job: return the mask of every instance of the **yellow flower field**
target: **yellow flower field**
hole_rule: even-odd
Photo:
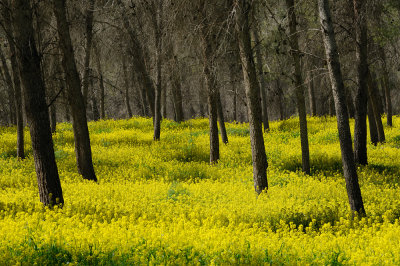
[[[72,127],[69,123],[60,124],[54,136],[55,150],[65,201],[64,209],[45,210],[40,203],[28,130],[26,134],[28,159],[19,162],[15,157],[16,137],[15,128],[0,128],[0,264],[44,265],[65,264],[93,265],[150,264],[220,264],[324,264],[328,265],[349,264],[385,265],[400,264],[400,195],[399,191],[400,173],[400,118],[395,117],[393,129],[385,127],[387,143],[376,146],[368,145],[369,165],[359,169],[360,184],[367,213],[367,218],[351,218],[341,167],[340,152],[335,118],[309,118],[309,130],[312,176],[305,176],[300,172],[301,161],[300,138],[297,118],[272,123],[270,132],[265,134],[266,151],[269,163],[268,173],[269,191],[257,198],[253,188],[250,142],[247,124],[227,124],[230,144],[221,146],[221,160],[217,166],[208,165],[209,141],[207,119],[195,119],[180,124],[167,120],[163,121],[161,142],[152,142],[152,120],[138,117],[128,120],[90,122],[89,127],[91,138],[94,164],[99,183],[83,181],[76,171]]]

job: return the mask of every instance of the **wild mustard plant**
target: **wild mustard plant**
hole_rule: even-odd
[[[351,264],[391,265],[400,263],[400,201],[399,192],[400,148],[399,117],[394,120],[395,128],[386,128],[387,143],[368,147],[370,165],[359,168],[360,182],[368,217],[352,219],[348,206],[344,180],[341,171],[341,162],[335,118],[309,118],[309,127],[312,176],[305,176],[300,172],[301,158],[297,119],[271,123],[271,132],[264,134],[269,163],[268,174],[270,187],[267,193],[257,197],[253,190],[251,158],[248,124],[227,124],[230,144],[221,146],[221,160],[218,165],[208,165],[208,120],[196,119],[179,124],[166,120],[162,123],[161,142],[152,142],[152,119],[134,118],[129,120],[93,122],[89,124],[95,169],[99,180],[98,184],[83,180],[76,172],[72,129],[69,123],[59,124],[54,137],[55,151],[65,198],[64,209],[44,209],[39,201],[33,161],[29,141],[26,145],[28,159],[19,162],[15,157],[16,137],[13,128],[0,128],[0,264],[164,264]]]

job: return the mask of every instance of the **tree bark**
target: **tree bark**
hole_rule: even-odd
[[[237,9],[235,13],[235,27],[240,50],[240,55],[242,66],[247,103],[250,132],[253,168],[253,176],[255,191],[259,194],[268,189],[268,183],[266,170],[268,166],[264,143],[261,112],[262,112],[260,101],[260,88],[257,79],[256,70],[252,52],[251,43],[249,22],[248,13],[251,9],[251,3],[247,0],[235,0],[235,5]]]
[[[268,107],[267,104],[267,88],[264,75],[262,55],[260,47],[261,45],[259,37],[258,30],[255,26],[252,31],[254,38],[255,46],[255,50],[257,63],[256,65],[258,77],[260,85],[261,98],[262,114],[262,119],[264,127],[264,131],[268,131],[269,129]]]
[[[94,8],[95,1],[96,0],[89,0],[89,6],[86,12],[85,24],[86,26],[86,41],[85,48],[84,69],[83,86],[82,91],[85,105],[87,104],[88,96],[89,79],[90,69],[90,63],[92,47],[93,31]]]
[[[59,38],[59,43],[62,53],[63,60],[62,61],[66,76],[68,99],[71,108],[73,123],[73,128],[75,144],[75,149],[78,171],[83,177],[85,179],[97,181],[92,162],[92,156],[89,133],[87,122],[85,102],[81,90],[81,84],[75,61],[74,52],[70,35],[68,22],[66,16],[66,9],[65,0],[53,0],[54,11],[57,22],[57,27]]]
[[[339,59],[339,55],[329,6],[329,0],[318,0],[320,21],[322,29],[324,44],[326,52],[327,61],[334,99],[336,108],[336,112],[339,136],[343,167],[344,175],[346,183],[346,187],[351,210],[357,212],[362,215],[365,215],[365,211],[358,181],[357,169],[355,164],[348,116],[345,91]]]
[[[153,82],[150,77],[150,75],[146,67],[145,53],[144,49],[138,39],[137,33],[135,31],[133,27],[131,27],[127,14],[125,12],[126,8],[124,4],[123,4],[121,0],[117,0],[118,4],[122,7],[122,18],[124,26],[128,33],[131,41],[131,50],[133,57],[133,64],[138,76],[137,79],[142,85],[142,87],[145,92],[147,96],[147,101],[149,102],[151,115],[154,117],[155,116],[154,112],[155,102],[155,88]]]
[[[214,164],[218,163],[219,157],[219,147],[218,124],[218,91],[215,70],[213,66],[214,62],[213,57],[213,52],[215,52],[213,43],[216,41],[211,38],[209,32],[207,32],[205,27],[206,23],[202,27],[202,39],[203,61],[203,69],[205,77],[205,82],[208,94],[208,109],[210,137],[210,163]]]
[[[153,124],[154,122],[154,129],[153,140],[157,141],[160,140],[162,115],[161,112],[161,105],[162,83],[162,44],[163,22],[163,1],[160,1],[157,5],[157,12],[155,25],[156,55],[156,69],[157,73],[155,94],[154,117]]]
[[[98,107],[96,96],[96,94],[94,88],[93,76],[91,76],[90,79],[90,83],[91,97],[91,101],[92,111],[93,119],[94,121],[98,121],[100,118],[100,113]]]
[[[378,94],[377,89],[378,89],[376,80],[375,80],[370,71],[368,73],[368,97],[371,103],[372,110],[374,115],[374,119],[376,126],[378,134],[378,140],[381,144],[385,142],[385,135],[383,125],[380,114],[378,105]]]
[[[16,124],[16,115],[14,111],[15,109],[15,99],[13,82],[11,76],[6,60],[3,50],[2,50],[0,46],[0,59],[2,63],[2,73],[5,79],[6,84],[9,107],[10,125],[12,125]]]
[[[39,190],[40,199],[43,204],[47,206],[51,206],[64,203],[63,195],[55,159],[53,143],[51,133],[48,110],[45,97],[45,89],[43,79],[40,70],[40,58],[37,51],[34,36],[32,13],[29,1],[23,0],[13,0],[12,5],[14,18],[13,20],[18,57],[19,68],[23,87],[26,112],[29,123],[35,167]]]
[[[310,75],[309,73],[308,92],[310,107],[310,115],[313,116],[317,116],[316,107],[315,91],[314,84],[314,78],[311,73]]]
[[[106,118],[105,111],[105,89],[104,85],[103,72],[101,62],[101,52],[99,48],[96,44],[93,44],[96,55],[96,61],[97,69],[99,77],[100,98],[100,119],[104,120]]]
[[[288,10],[289,26],[290,33],[289,40],[291,49],[291,53],[293,58],[295,83],[296,88],[295,89],[297,101],[297,106],[299,114],[300,128],[300,132],[302,155],[302,171],[308,175],[310,174],[310,161],[307,124],[307,117],[305,101],[304,92],[304,81],[302,76],[302,72],[300,58],[300,54],[298,40],[298,36],[296,28],[297,23],[294,3],[294,0],[286,0],[287,10]]]
[[[389,76],[386,61],[386,57],[385,52],[383,47],[379,47],[379,50],[380,56],[383,62],[383,81],[382,83],[385,95],[386,112],[387,118],[387,125],[391,127],[393,126],[392,116],[393,116],[392,106],[391,93],[390,91]]]
[[[171,79],[171,86],[172,90],[174,107],[175,111],[175,118],[176,122],[180,123],[180,122],[184,121],[183,105],[182,96],[181,79],[180,75],[179,64],[174,56],[174,60]]]
[[[376,146],[378,142],[378,133],[376,125],[375,116],[371,102],[371,99],[368,99],[368,110],[367,108],[368,114],[368,121],[370,132],[370,139],[372,144]]]
[[[280,120],[282,121],[286,118],[285,117],[284,100],[282,88],[280,84],[280,83],[279,79],[276,79],[276,85],[278,101],[279,111],[280,116]]]
[[[223,143],[226,144],[228,143],[228,138],[225,123],[225,121],[223,107],[219,90],[216,92],[218,93],[217,98],[217,112],[219,125],[220,129],[221,137]]]
[[[17,157],[21,159],[25,159],[24,142],[24,133],[23,110],[22,101],[21,84],[16,52],[14,41],[14,36],[11,25],[12,25],[11,17],[9,11],[9,6],[3,6],[2,14],[3,13],[4,22],[5,29],[10,51],[11,57],[11,66],[13,74],[14,96],[15,107],[17,128]]]
[[[127,110],[128,118],[131,118],[132,116],[132,111],[130,103],[129,90],[129,82],[128,75],[127,71],[126,62],[125,56],[122,56],[122,64],[124,81],[125,93],[125,102]]]
[[[353,0],[354,6],[354,12],[356,23],[356,49],[358,69],[358,73],[357,77],[358,81],[358,85],[355,103],[355,123],[354,136],[355,162],[362,165],[368,165],[366,139],[367,141],[367,134],[366,119],[367,109],[368,87],[367,83],[368,73],[368,56],[367,41],[366,8],[365,0]]]

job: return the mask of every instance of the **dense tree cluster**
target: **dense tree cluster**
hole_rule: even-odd
[[[97,180],[93,165],[87,120],[130,118],[134,116],[153,116],[155,142],[162,139],[161,119],[168,118],[180,122],[193,117],[204,116],[209,117],[210,137],[210,164],[219,163],[219,131],[224,143],[229,143],[224,121],[249,122],[255,190],[260,193],[268,188],[266,170],[268,166],[263,135],[268,133],[270,121],[298,115],[302,154],[302,169],[305,174],[311,173],[307,126],[307,113],[311,116],[336,115],[348,195],[352,210],[365,213],[357,177],[356,164],[368,164],[367,149],[367,120],[370,127],[371,143],[385,142],[385,136],[381,117],[386,114],[388,126],[392,126],[392,115],[399,113],[399,97],[397,85],[399,77],[400,6],[397,0],[282,1],[262,0],[98,0],[80,1],[0,0],[0,123],[5,126],[16,125],[18,135],[17,154],[20,159],[25,158],[23,127],[29,125],[41,198],[44,205],[52,205],[63,200],[50,134],[56,131],[56,122],[72,122],[74,135],[77,169],[84,179]],[[349,118],[355,118],[354,139],[354,152],[349,123]]]

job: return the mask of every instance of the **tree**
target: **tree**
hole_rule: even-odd
[[[36,48],[33,25],[32,13],[32,8],[29,1],[23,0],[12,0],[12,8],[14,17],[13,23],[18,62],[23,87],[26,112],[29,124],[36,172],[38,183],[40,199],[45,206],[51,206],[64,203],[63,195],[55,159],[53,143],[51,133],[48,110],[45,98],[45,89],[42,75],[40,71],[40,58]]]
[[[310,166],[308,137],[307,122],[307,116],[305,103],[304,90],[305,92],[300,59],[300,53],[298,41],[298,36],[296,28],[297,26],[295,9],[295,4],[294,0],[286,0],[286,5],[288,10],[289,26],[290,35],[289,37],[289,41],[291,49],[291,54],[293,58],[294,70],[294,75],[295,81],[294,81],[296,96],[298,112],[299,112],[300,132],[302,155],[302,169],[305,174],[310,174]]]
[[[12,23],[10,14],[9,1],[4,1],[4,5],[2,8],[2,13],[4,20],[4,30],[5,30],[8,42],[10,54],[11,54],[11,66],[13,74],[14,99],[15,105],[16,118],[17,128],[17,157],[21,159],[25,159],[24,142],[24,134],[23,115],[23,111],[21,89],[21,85],[18,66],[16,55],[16,51],[14,42],[14,38],[11,23]]]
[[[247,107],[249,119],[250,134],[253,166],[253,177],[255,190],[258,194],[268,189],[267,173],[266,172],[268,166],[264,143],[261,117],[260,88],[257,79],[256,70],[252,52],[251,43],[249,21],[248,14],[252,8],[251,1],[245,0],[234,0],[235,12],[235,27],[240,51],[240,55],[243,73],[245,89],[247,101]]]
[[[356,48],[358,71],[357,76],[358,84],[355,103],[356,107],[355,112],[354,146],[355,152],[354,154],[356,163],[363,165],[368,164],[367,153],[367,148],[366,144],[367,136],[366,118],[367,110],[368,86],[367,82],[368,76],[368,53],[367,44],[368,38],[367,34],[366,13],[366,2],[362,0],[353,0],[354,6],[354,12],[356,23]]]
[[[348,115],[347,111],[345,90],[342,75],[334,29],[328,0],[318,0],[319,14],[324,43],[329,74],[331,80],[333,99],[334,97],[339,137],[344,175],[346,183],[346,187],[351,210],[357,212],[362,215],[364,215],[365,211],[358,181],[357,169],[355,164]]]
[[[57,23],[57,28],[59,39],[59,44],[62,54],[63,59],[62,62],[66,77],[67,87],[67,95],[69,104],[71,108],[75,146],[75,151],[77,163],[78,171],[83,177],[85,179],[97,181],[93,166],[89,133],[86,115],[86,105],[81,90],[81,84],[75,61],[74,52],[72,45],[66,13],[66,0],[53,0],[53,8]]]

